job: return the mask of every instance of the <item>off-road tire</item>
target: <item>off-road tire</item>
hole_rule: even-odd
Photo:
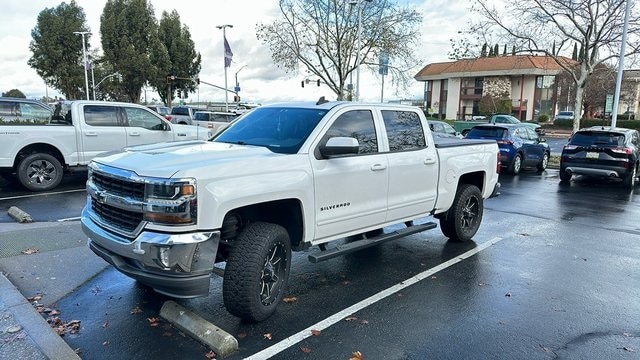
[[[565,183],[570,181],[572,177],[572,174],[568,173],[565,169],[561,168],[560,169],[559,175],[560,179],[560,183],[561,182]]]
[[[17,175],[18,179],[23,186],[29,190],[34,191],[44,191],[53,189],[59,185],[63,177],[63,167],[56,157],[47,153],[34,153],[23,158],[19,163],[17,170]]]
[[[470,240],[476,233],[481,223],[483,214],[483,200],[481,191],[475,185],[467,184],[461,184],[457,191],[451,208],[439,219],[441,231],[450,241],[463,242]]]
[[[255,322],[261,321],[267,318],[275,312],[277,305],[281,302],[289,276],[291,259],[291,247],[289,235],[285,228],[276,224],[261,222],[256,222],[247,225],[234,242],[225,267],[223,283],[223,297],[225,306],[230,313],[244,320]]]
[[[542,172],[545,171],[548,165],[549,157],[549,153],[545,152],[543,155],[543,157],[540,162],[540,163],[537,164],[537,168],[538,172]]]
[[[638,177],[637,171],[638,167],[637,164],[635,164],[629,174],[627,174],[623,180],[623,185],[627,188],[633,190],[637,182],[637,175]]]
[[[519,174],[520,171],[522,167],[522,155],[518,152],[514,157],[514,158],[509,168],[509,172],[515,175]]]

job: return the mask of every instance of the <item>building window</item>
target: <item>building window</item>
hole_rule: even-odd
[[[534,112],[536,118],[541,115],[545,114],[550,116],[553,114],[554,102],[555,80],[555,76],[537,76],[536,79],[535,104]]]
[[[439,116],[442,120],[446,118],[446,114],[448,89],[448,79],[443,79],[445,80],[441,80],[440,96],[438,112]]]

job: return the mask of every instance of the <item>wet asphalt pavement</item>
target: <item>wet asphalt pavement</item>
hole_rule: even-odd
[[[241,349],[229,359],[241,359],[271,348],[274,359],[349,359],[359,352],[364,359],[637,359],[640,352],[640,219],[640,186],[632,193],[615,182],[580,178],[568,185],[559,185],[557,170],[549,170],[542,174],[526,171],[517,176],[501,175],[502,195],[486,201],[483,223],[473,242],[461,244],[448,243],[438,228],[315,265],[307,261],[308,252],[294,253],[289,284],[285,296],[291,301],[281,304],[274,316],[259,324],[245,323],[227,313],[222,302],[221,278],[212,276],[210,296],[177,302],[237,337]],[[78,334],[65,334],[64,340],[85,359],[131,359],[206,359],[209,349],[183,334],[158,316],[165,298],[108,267],[54,304],[64,320],[78,319],[83,324]],[[72,207],[84,202],[84,194],[68,193],[56,201]],[[283,341],[307,328],[318,330],[312,334],[308,329],[300,342],[282,345]],[[344,309],[363,301],[368,304],[345,314]],[[411,286],[401,287],[415,276],[425,277]],[[70,268],[83,271],[80,263]],[[386,290],[389,296],[375,295]],[[388,291],[394,285],[398,291]]]

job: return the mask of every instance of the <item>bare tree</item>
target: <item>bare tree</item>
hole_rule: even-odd
[[[389,59],[389,72],[396,87],[405,87],[412,79],[409,70],[420,64],[414,57],[413,50],[420,46],[418,27],[423,18],[415,9],[401,8],[392,0],[280,0],[279,5],[282,17],[270,24],[257,24],[257,38],[270,47],[274,62],[287,71],[292,72],[303,68],[309,73],[316,76],[336,94],[338,100],[343,100],[348,95],[345,91],[347,80],[357,67],[356,52],[360,50],[359,63],[377,73],[379,55],[386,54]],[[359,11],[361,24],[360,49],[356,49],[357,45],[358,15]]]
[[[499,10],[488,0],[476,0],[476,5],[473,10],[481,15],[483,27],[503,35],[509,43],[516,43],[520,51],[529,51],[546,55],[554,59],[569,75],[575,85],[575,118],[573,124],[573,131],[579,130],[585,87],[590,77],[599,64],[616,62],[619,58],[625,11],[625,0],[525,0],[514,2],[503,2]],[[625,56],[633,56],[640,53],[640,21],[632,2],[632,11],[628,21],[627,50]],[[576,64],[557,54],[568,53],[575,44],[579,44],[581,51]],[[556,43],[556,55],[550,51],[552,42]]]

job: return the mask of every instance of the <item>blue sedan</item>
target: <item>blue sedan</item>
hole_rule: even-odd
[[[518,124],[489,124],[474,126],[465,137],[471,139],[495,139],[500,149],[501,161],[501,165],[507,168],[510,173],[517,174],[525,167],[536,167],[538,171],[542,172],[546,169],[550,155],[550,148],[545,139],[541,137],[532,128]]]

